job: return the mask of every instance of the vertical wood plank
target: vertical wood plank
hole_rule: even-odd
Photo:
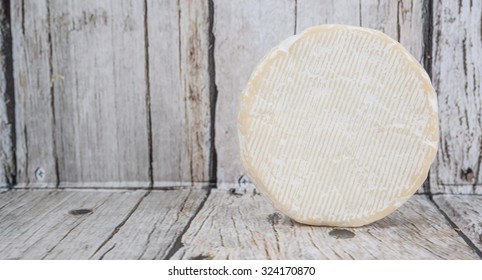
[[[149,49],[149,80],[151,96],[154,186],[161,187],[165,186],[202,184],[209,181],[209,168],[211,144],[210,105],[210,85],[208,53],[209,49],[209,16],[208,1],[155,1],[147,0],[147,14]]]
[[[268,51],[283,39],[295,33],[295,18],[296,0],[279,0],[258,1],[254,0],[242,1],[214,0],[214,35],[215,39],[214,52],[214,59],[216,71],[215,80],[218,92],[216,107],[215,139],[217,158],[217,178],[218,184],[231,183],[237,182],[244,172],[239,156],[236,123],[240,96],[255,65]]]
[[[58,178],[54,133],[54,119],[51,80],[51,44],[49,34],[49,8],[46,0],[23,0],[19,1],[11,1],[12,32],[13,48],[15,98],[16,112],[15,116],[16,126],[16,146],[17,180],[20,186],[28,185],[34,187],[56,186]]]
[[[441,139],[439,152],[437,156],[435,170],[432,174],[432,190],[437,193],[482,193],[482,174],[481,170],[482,154],[482,92],[481,88],[482,68],[482,38],[481,31],[482,21],[481,17],[482,9],[482,2],[469,0],[453,1],[443,1],[435,0],[433,8],[433,77],[434,85],[438,93],[440,124],[440,135]]]
[[[54,98],[52,105],[55,112],[55,127],[58,161],[60,187],[145,187],[149,186],[149,152],[146,97],[147,85],[145,66],[144,5],[143,1],[119,1],[115,3],[91,0],[87,1],[68,1],[52,0],[49,7],[52,56],[52,94]]]
[[[3,1],[0,5],[0,187],[11,187],[15,182],[14,139],[14,120],[14,99],[12,70],[11,43],[10,18],[10,1]]]

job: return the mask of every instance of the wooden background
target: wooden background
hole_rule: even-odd
[[[440,126],[440,149],[424,190],[434,193],[482,193],[482,93],[481,89],[482,69],[482,1],[474,0],[338,0],[171,0],[109,1],[20,0],[2,2],[0,9],[0,187],[137,188],[163,188],[201,186],[217,183],[221,188],[243,181],[243,169],[239,161],[235,122],[239,96],[255,64],[269,49],[288,36],[298,33],[310,26],[327,23],[340,23],[373,28],[384,32],[404,45],[424,66],[431,77],[438,94]]]

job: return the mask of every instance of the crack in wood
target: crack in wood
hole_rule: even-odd
[[[208,17],[209,23],[208,28],[209,32],[208,63],[208,69],[210,84],[209,83],[210,105],[210,139],[209,172],[209,176],[208,181],[216,187],[218,186],[216,184],[217,180],[217,154],[215,142],[215,137],[216,107],[218,95],[218,91],[216,83],[215,54],[214,56],[215,47],[214,22],[214,4],[213,0],[208,0]]]
[[[126,216],[114,229],[111,233],[99,246],[90,257],[91,258],[103,248],[107,243],[109,241],[114,237],[125,224],[137,209],[142,202],[151,192],[151,190],[149,190],[142,196],[129,212]]]
[[[55,89],[54,85],[55,81],[53,67],[53,54],[52,35],[51,20],[52,22],[51,13],[51,5],[50,0],[47,0],[46,4],[47,12],[47,30],[48,34],[47,38],[48,48],[48,57],[50,85],[50,107],[52,115],[52,131],[51,129],[52,137],[52,150],[54,161],[55,182],[55,186],[57,189],[60,183],[59,170],[59,161],[57,152],[56,129],[56,122],[55,99]]]
[[[154,184],[153,167],[153,151],[152,142],[153,144],[152,135],[152,124],[151,101],[151,93],[149,61],[149,41],[148,18],[148,7],[147,0],[144,0],[144,41],[145,61],[144,65],[145,69],[146,95],[146,117],[148,148],[148,158],[149,162],[148,167],[149,187],[153,188]]]
[[[211,193],[211,189],[209,187],[206,194],[204,198],[192,216],[191,216],[186,225],[180,234],[178,235],[173,244],[167,253],[164,258],[164,260],[168,260],[177,253],[180,249],[184,247],[184,244],[182,243],[182,239],[190,227],[192,222],[196,217],[202,209],[205,204]]]
[[[455,230],[456,229],[460,229],[460,227],[445,213],[433,198],[433,195],[428,195],[429,199],[433,204],[439,212],[441,214],[454,230],[464,241],[482,260],[482,252],[473,242],[462,230]]]

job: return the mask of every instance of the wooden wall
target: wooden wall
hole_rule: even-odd
[[[230,187],[238,183],[244,172],[239,160],[236,127],[236,117],[239,96],[255,64],[271,48],[284,38],[302,31],[309,26],[327,23],[349,24],[377,29],[400,41],[427,68],[439,96],[440,130],[440,149],[430,175],[431,192],[482,193],[482,91],[481,1],[341,0],[163,0],[118,1],[115,5],[104,1],[20,0],[4,2],[0,16],[2,27],[2,47],[0,78],[0,143],[0,186],[11,185],[16,181],[19,187],[146,187],[201,186],[217,182],[219,187]]]

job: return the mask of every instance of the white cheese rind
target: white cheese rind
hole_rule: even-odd
[[[395,210],[407,200],[423,183],[436,153],[438,144],[438,123],[436,95],[426,72],[404,47],[381,32],[364,28],[340,25],[324,25],[308,29],[299,35],[289,38],[270,51],[255,68],[242,97],[238,121],[238,131],[242,161],[250,178],[278,209],[298,222],[315,225],[344,226],[361,226],[382,218]]]

